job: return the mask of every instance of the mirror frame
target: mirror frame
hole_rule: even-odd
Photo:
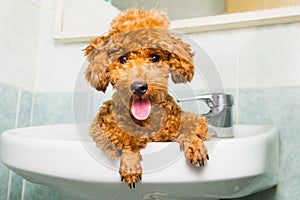
[[[171,22],[170,29],[178,31],[182,33],[187,33],[204,32],[224,30],[231,29],[244,28],[258,26],[272,25],[276,24],[285,23],[300,22],[300,6],[293,6],[291,7],[287,7],[247,12],[228,14],[217,15],[194,18],[183,19],[179,20],[172,20]],[[69,42],[73,43],[80,42],[85,42],[89,40],[94,37],[98,36],[108,31],[106,30],[97,30],[97,29],[82,31],[80,30],[76,31],[72,31],[64,30],[64,21],[63,17],[64,9],[64,0],[57,0],[56,11],[55,27],[54,34],[54,39],[60,42]]]

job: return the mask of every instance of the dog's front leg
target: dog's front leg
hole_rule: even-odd
[[[184,112],[182,115],[182,121],[181,126],[179,132],[179,134],[175,140],[177,142],[180,144],[180,147],[185,153],[186,160],[190,163],[198,167],[203,166],[204,166],[209,158],[207,149],[203,141],[207,139],[208,135],[207,121],[202,117],[198,115],[192,113],[188,113]]]
[[[121,177],[121,181],[125,180],[123,181],[126,183],[127,183],[130,188],[135,188],[135,185],[138,181],[142,179],[142,167],[140,162],[142,157],[141,156],[140,152],[132,153],[134,152],[124,152],[123,150],[120,161],[120,165],[119,172]]]

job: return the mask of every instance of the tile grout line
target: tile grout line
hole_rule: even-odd
[[[11,187],[12,177],[12,172],[13,171],[9,170],[9,176],[7,186],[7,196],[6,200],[9,200],[10,198]]]
[[[235,108],[236,106],[236,110],[235,113],[236,111],[235,116],[236,122],[234,123],[239,124],[240,123],[239,114],[239,104],[240,94],[240,90],[241,89],[237,88],[236,93],[236,103],[234,104],[236,104]]]
[[[14,128],[18,128],[19,118],[20,107],[21,97],[21,90],[23,89],[19,89],[18,92],[17,107],[16,114],[16,118]],[[10,198],[11,189],[12,177],[12,173],[13,173],[10,169],[9,176],[9,182],[8,186],[9,190],[7,194],[7,200],[11,199]]]
[[[34,107],[35,99],[35,94],[33,91],[32,95],[31,108],[30,113],[30,117],[29,126],[32,126],[33,118]]]
[[[14,128],[17,128],[18,126],[18,121],[19,115],[20,105],[21,93],[21,89],[18,89],[18,93],[17,102],[16,108],[15,121]],[[9,200],[10,198],[11,189],[12,177],[12,172],[13,171],[9,170],[9,174],[7,186],[7,196],[6,200]]]
[[[32,92],[32,99],[31,104],[30,115],[29,126],[32,126],[33,117],[34,107],[35,98],[35,94],[36,93]],[[21,200],[24,200],[25,198],[26,182],[24,178],[22,181],[22,187],[21,196]]]
[[[238,124],[240,122],[239,115],[239,106],[240,90],[240,86],[239,88],[240,80],[240,49],[240,35],[238,31],[237,34],[237,51],[236,68],[236,88],[235,90],[236,94],[235,111],[235,118],[236,122],[234,123]]]
[[[25,179],[23,179],[22,182],[22,189],[21,196],[21,200],[24,200],[25,199],[25,195],[26,183]]]
[[[19,89],[18,92],[17,106],[16,113],[16,118],[14,126],[14,128],[18,128],[19,115],[20,107],[20,103],[21,99],[20,101],[21,97],[21,89]]]

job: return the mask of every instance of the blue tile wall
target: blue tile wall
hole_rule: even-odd
[[[11,177],[11,181],[10,194],[7,195],[9,195],[9,199],[14,200],[22,199],[21,198],[22,194],[23,178],[16,174],[17,173],[11,172],[12,173]]]
[[[14,87],[9,86],[5,84],[0,84],[0,99],[1,97],[0,104],[0,134],[4,131],[15,127],[16,114],[17,110],[18,94],[18,89]],[[8,190],[7,186],[9,175],[9,171],[0,161],[0,199],[6,199],[7,191]]]
[[[74,118],[74,122],[78,123],[82,123],[91,122],[95,115],[94,113],[93,104],[93,94],[87,93],[76,93],[73,95],[72,106],[73,114]]]
[[[0,162],[0,199],[6,199],[8,186],[7,183],[8,183],[9,171],[3,164],[4,163]]]
[[[34,125],[43,125],[59,123],[73,123],[72,102],[72,93],[50,93],[41,94],[39,93],[34,95],[30,92],[25,90],[0,83],[0,95],[1,99],[0,104],[0,134],[4,131],[9,129]],[[0,162],[0,200],[4,200],[8,198],[8,194],[10,200],[21,200],[23,183],[23,179],[19,176],[4,166],[2,162]],[[61,196],[60,194],[45,186],[41,186],[27,182],[26,183],[26,188],[24,195],[24,200],[30,200],[34,199],[38,200],[42,199],[47,200],[63,200],[68,199]],[[9,177],[11,172],[10,188],[8,188]],[[32,103],[34,97],[34,105]],[[9,195],[6,191],[10,191]]]
[[[273,89],[269,89],[253,90],[249,89],[240,91],[239,105],[240,119],[240,123],[255,124],[273,123],[280,129],[280,162],[279,183],[276,190],[272,189],[249,197],[244,199],[260,199],[269,200],[274,199],[283,200],[288,199],[295,200],[300,198],[300,152],[299,148],[300,140],[300,127],[299,123],[300,119],[300,88],[275,88]]]
[[[72,107],[72,94],[70,93],[39,93],[34,95],[34,106],[32,115],[32,125],[46,125],[53,124],[72,123],[74,122],[73,118]]]
[[[1,124],[0,129],[0,133],[1,133],[5,130],[10,129],[15,127],[16,114],[17,110],[18,94],[18,89],[4,84],[0,84],[0,99],[1,97],[0,104],[0,111],[1,109],[0,116],[0,122]]]
[[[33,95],[31,92],[25,91],[21,91],[20,98],[19,112],[18,119],[17,128],[26,127],[30,125],[31,113],[32,105],[32,101]]]

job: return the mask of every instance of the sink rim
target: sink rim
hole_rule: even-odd
[[[69,149],[65,148],[66,141],[69,145],[68,148],[72,148],[75,152],[76,151],[89,158],[89,165],[97,165],[101,167],[100,163],[83,147],[80,140],[78,140],[77,134],[75,134],[77,139],[67,140],[49,139],[29,137],[26,139],[26,136],[17,133],[21,132],[26,131],[33,129],[37,130],[51,127],[58,128],[66,127],[74,129],[74,124],[65,124],[61,125],[42,126],[14,129],[4,132],[1,136],[1,144],[3,140],[10,142],[11,145],[17,145],[13,143],[23,144],[25,148],[32,148],[32,145],[36,145],[42,149],[47,147],[52,148],[61,148],[61,151],[65,151]],[[262,134],[257,135],[254,137],[224,138],[220,138],[216,143],[217,147],[215,147],[209,152],[210,156],[210,160],[207,165],[208,166],[201,171],[209,171],[206,169],[212,168],[214,164],[213,163],[221,159],[220,155],[223,151],[232,152],[238,155],[238,152],[233,152],[236,151],[230,147],[234,145],[241,148],[246,148],[250,149],[256,145],[260,145],[258,141],[266,142],[274,130],[276,132],[277,128],[275,126],[265,125],[250,125],[250,126],[254,128],[262,128],[268,126],[270,129]],[[2,144],[1,146],[0,156],[4,163],[12,167],[22,169],[22,163],[18,162],[18,160],[11,156],[15,156],[20,153],[25,155],[24,152],[18,152],[18,149],[11,149],[9,153]],[[181,162],[180,167],[188,168],[183,157],[183,152],[179,150],[179,145],[176,143],[169,143],[159,142],[157,143],[149,143],[148,146],[161,146],[168,145],[175,146],[177,150],[182,156],[173,163],[172,164]],[[262,163],[256,170],[256,174],[264,173],[266,163]],[[257,162],[264,159],[264,155],[257,155]],[[245,154],[254,156],[253,152],[245,152]],[[155,174],[155,171],[151,172],[150,170],[149,174]],[[4,156],[5,152],[12,155],[5,155]],[[244,127],[249,125],[238,125]],[[52,152],[47,152],[50,156]],[[118,164],[115,164],[116,168],[118,168]],[[205,141],[206,144],[211,141]],[[233,159],[232,163],[236,163]],[[44,143],[40,144],[42,140]],[[17,163],[21,165],[18,167]],[[257,138],[261,138],[259,141]],[[38,153],[37,151],[32,153]],[[21,157],[20,159],[26,159]],[[77,162],[75,160],[71,162]],[[212,178],[216,180],[216,177]],[[15,155],[13,153],[15,150]],[[142,154],[144,156],[143,151]]]
[[[50,143],[66,143],[75,145],[80,144],[89,155],[99,162],[107,167],[110,167],[108,163],[102,162],[102,156],[106,156],[102,151],[100,155],[94,155],[100,153],[94,152],[85,145],[93,146],[99,149],[91,138],[87,141],[83,140],[79,134],[76,124],[56,124],[58,125],[35,126],[8,130],[4,132],[0,135],[0,143],[3,139],[3,138],[11,140],[19,140],[19,142],[24,144],[28,143],[30,144],[35,141],[45,142]],[[250,127],[251,131],[248,130],[248,132],[254,131],[259,132],[253,135],[249,135],[249,133],[244,134],[239,134],[238,133],[238,137],[225,138],[213,138],[212,140],[204,141],[208,149],[210,157],[215,154],[216,149],[216,145],[220,146],[233,145],[239,145],[239,144],[259,139],[268,137],[272,132],[278,132],[277,128],[273,125],[269,124],[265,125],[234,124],[233,130],[249,128]],[[156,151],[158,151],[154,149],[162,149],[163,150],[167,148],[176,146],[175,151],[178,151],[180,155],[183,153],[179,148],[179,144],[175,142],[149,142],[146,148],[141,151],[142,156],[149,154],[149,149],[153,149]],[[114,166],[116,167],[111,167],[112,169],[117,170],[119,166]],[[62,134],[60,133],[62,129],[67,131]],[[39,131],[45,129],[49,129],[50,127],[50,131]],[[172,162],[178,161],[178,154],[177,157]],[[1,152],[0,150],[0,159],[2,159]],[[160,171],[160,168],[156,169]],[[69,135],[71,132],[71,136]],[[233,135],[237,136],[237,134]],[[4,145],[0,145],[0,147]]]
[[[196,187],[204,187],[208,184],[224,184],[229,188],[234,188],[235,184],[239,184],[241,179],[246,186],[252,188],[249,190],[240,190],[234,193],[229,193],[225,194],[222,187],[215,191],[211,191],[208,193],[201,193],[202,197],[239,197],[251,194],[264,188],[268,188],[277,184],[275,173],[278,166],[268,166],[268,157],[273,155],[278,156],[275,151],[264,151],[261,155],[257,154],[257,144],[261,149],[261,146],[269,144],[271,140],[277,140],[275,144],[278,152],[278,129],[273,125],[238,125],[236,128],[249,126],[257,130],[256,128],[270,128],[263,134],[259,134],[252,137],[222,138],[218,141],[217,146],[210,154],[210,160],[204,168],[197,169],[186,163],[182,151],[178,149],[182,156],[173,163],[159,171],[156,171],[143,174],[143,180],[138,187],[146,191],[148,187],[155,187],[170,188],[177,184],[188,185],[201,184]],[[17,133],[32,129],[49,128],[48,126],[33,127],[23,128],[6,131],[1,135],[0,156],[4,164],[29,181],[50,186],[51,187],[61,188],[66,191],[81,183],[88,184],[94,187],[114,184],[114,187],[121,188],[124,186],[120,181],[118,171],[104,166],[91,156],[83,146],[77,135],[73,133],[77,139],[65,137],[65,140],[38,138],[28,137],[24,140],[26,136]],[[228,149],[233,143],[237,145],[241,148],[246,148],[248,152],[242,153],[233,149]],[[60,125],[49,125],[53,128],[71,127],[74,132],[74,124],[64,124]],[[178,147],[177,143],[161,143],[151,143],[148,145],[175,145]],[[222,158],[222,154],[233,152],[235,157]],[[24,144],[23,148],[28,148],[26,153],[22,155],[23,151],[16,146],[20,144]],[[58,155],[53,151],[49,151],[49,148],[53,148],[62,153]],[[238,159],[242,159],[246,156],[251,156],[244,161],[237,162]],[[267,180],[263,182],[263,186],[259,186],[260,180],[265,180],[267,176]],[[254,157],[258,164],[251,166]],[[39,160],[39,163],[27,162],[35,159]],[[41,157],[37,157],[46,150],[47,154]],[[77,157],[66,157],[75,152]],[[8,149],[9,146],[16,149]],[[224,160],[228,162],[224,166]],[[233,171],[232,168],[239,167]],[[65,147],[67,141],[68,148]],[[275,157],[277,162],[279,157]],[[244,166],[239,166],[242,162]],[[6,144],[2,145],[3,140]],[[50,159],[46,156],[52,156]],[[35,150],[40,147],[39,151]]]

